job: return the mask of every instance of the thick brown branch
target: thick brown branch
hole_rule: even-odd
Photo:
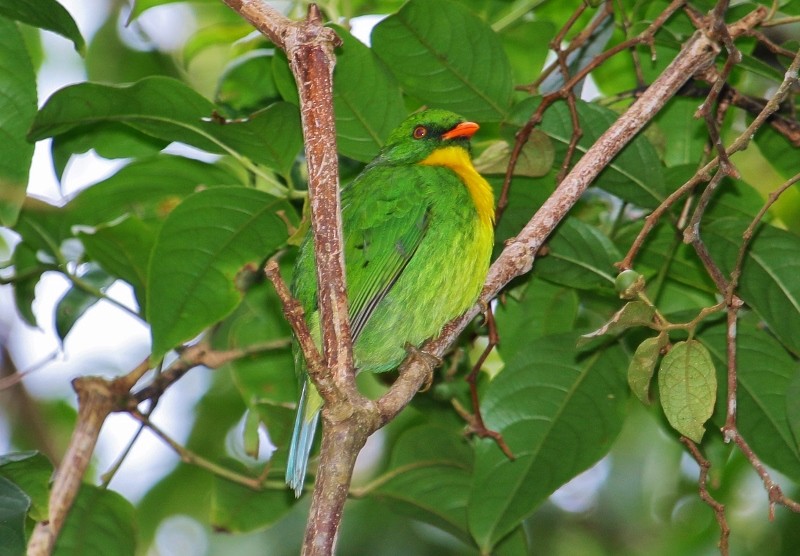
[[[61,466],[57,469],[49,498],[48,521],[37,523],[28,546],[28,556],[47,556],[52,553],[57,538],[78,492],[85,472],[89,465],[103,423],[115,406],[117,397],[110,383],[104,379],[96,377],[81,377],[73,381],[73,386],[78,394],[79,404],[77,423]]]

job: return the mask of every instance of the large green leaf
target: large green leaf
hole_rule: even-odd
[[[289,204],[260,191],[241,187],[221,187],[195,193],[174,209],[165,222],[156,241],[149,266],[147,289],[147,317],[151,325],[153,358],[158,359],[168,350],[196,335],[231,312],[242,299],[236,282],[237,274],[247,265],[257,265],[284,243],[288,237],[287,222],[297,225],[297,216]]]
[[[25,524],[27,514],[31,501],[24,491],[18,485],[0,475],[0,556],[21,556],[25,551]]]
[[[575,218],[566,218],[548,244],[549,249],[547,255],[536,259],[535,272],[537,276],[558,284],[580,289],[608,289],[613,287],[616,272],[613,263],[621,258],[613,243],[597,229]]]
[[[15,23],[0,16],[0,133],[3,137],[0,141],[0,225],[9,226],[14,224],[25,196],[26,185],[34,147],[26,141],[25,135],[35,115],[37,103],[35,72],[22,35]],[[16,2],[1,0],[0,5],[0,15],[5,5],[11,11]]]
[[[551,21],[521,21],[509,28],[505,29],[500,33],[500,37],[512,68],[515,83],[524,83],[531,82],[541,71],[546,61],[549,50],[549,43],[556,31],[555,27]],[[539,40],[532,41],[530,37],[538,37]]]
[[[744,261],[738,291],[741,298],[759,314],[773,332],[795,355],[800,354],[800,259],[797,255],[800,251],[800,237],[789,232],[764,224],[759,230],[751,243]],[[710,223],[701,229],[701,234],[715,260],[725,274],[733,270],[742,241],[742,233],[750,222],[735,218],[723,218]]]
[[[741,320],[737,328],[736,347],[737,377],[737,427],[757,455],[766,463],[796,481],[800,481],[800,444],[791,429],[787,414],[787,404],[791,385],[800,375],[800,365],[781,347],[777,341],[750,319]],[[724,424],[727,404],[725,371],[727,367],[726,332],[728,327],[722,323],[706,329],[698,337],[708,348],[717,365],[720,390],[713,420],[719,428]]]
[[[511,358],[531,341],[546,336],[568,332],[573,329],[579,308],[579,299],[576,290],[559,286],[538,278],[533,278],[521,292],[512,292],[504,297],[503,301],[496,306],[494,314],[501,339],[498,349],[503,358],[507,360]]]
[[[75,22],[69,13],[61,4],[54,0],[0,0],[0,15],[9,19],[14,20],[59,34],[72,41],[76,50],[83,53],[85,49],[85,44],[82,36]]]
[[[464,440],[451,431],[439,426],[428,424],[409,428],[403,432],[394,443],[390,465],[384,476],[375,480],[379,485],[371,494],[397,511],[441,528],[469,542],[467,515],[472,454]]]
[[[669,167],[680,165],[691,165],[695,170],[704,152],[704,147],[708,140],[707,127],[702,119],[694,118],[698,107],[697,99],[678,97],[673,97],[656,117],[654,121],[662,134],[663,140],[662,144],[664,164]]]
[[[110,554],[117,556],[132,556],[136,554],[135,512],[131,503],[114,491],[83,484],[71,508],[55,546],[54,556],[106,556]]]
[[[31,505],[30,514],[32,518],[38,521],[46,520],[48,516],[49,486],[53,472],[53,466],[45,456],[37,452],[28,451],[8,454],[0,456],[0,476],[10,480],[21,488],[30,499]]]
[[[337,58],[334,74],[334,106],[336,118],[337,144],[339,151],[346,156],[365,162],[372,159],[393,129],[402,121],[406,113],[399,87],[372,51],[342,28],[335,27],[337,34],[342,38],[343,44]]]
[[[482,398],[482,413],[487,427],[501,433],[516,458],[513,462],[502,453],[493,440],[485,439],[477,442],[475,467],[468,509],[468,519],[471,532],[478,545],[486,552],[512,530],[556,489],[606,454],[621,427],[628,393],[624,372],[627,358],[620,348],[614,347],[587,354],[576,353],[575,345],[578,335],[572,333],[542,338],[531,343],[508,362],[503,370],[489,385]]]
[[[146,301],[145,288],[149,259],[156,236],[156,230],[135,216],[130,216],[119,221],[108,224],[102,224],[92,229],[82,230],[77,234],[83,244],[88,256],[112,276],[125,280],[134,290],[138,304],[143,310]]]
[[[241,179],[221,166],[181,157],[165,155],[158,155],[150,158],[133,161],[112,176],[81,191],[67,206],[68,216],[70,225],[89,226],[118,222],[121,218],[133,216],[150,226],[158,225],[181,200],[199,189],[225,185],[240,185]]]
[[[82,83],[66,87],[53,94],[39,112],[28,135],[30,139],[37,140],[60,135],[81,126],[90,126],[98,122],[122,122],[137,130],[162,140],[182,142],[213,153],[239,155],[274,168],[284,174],[288,172],[302,144],[299,115],[296,107],[287,103],[277,103],[257,113],[243,122],[219,122],[213,119],[215,107],[212,103],[184,84],[174,79],[156,76],[143,79],[131,85],[122,86]]]
[[[291,510],[296,501],[293,493],[290,489],[281,487],[272,487],[257,491],[219,477],[214,477],[211,498],[211,523],[217,531],[232,533],[250,532],[266,528],[273,524]],[[229,461],[225,465],[245,474],[246,470],[241,464],[235,465]]]
[[[509,108],[512,92],[511,68],[499,38],[488,25],[461,5],[447,0],[432,2],[425,0],[410,0],[396,13],[379,23],[373,30],[372,39],[373,50],[383,60],[398,79],[405,90],[428,105],[447,108],[468,117],[483,121],[498,121],[503,119]]]

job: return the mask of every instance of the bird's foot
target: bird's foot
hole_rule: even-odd
[[[409,343],[406,343],[404,347],[407,353],[413,356],[424,364],[427,371],[425,381],[420,389],[421,392],[425,392],[431,387],[433,380],[434,369],[442,364],[442,359],[435,355],[424,351]]]

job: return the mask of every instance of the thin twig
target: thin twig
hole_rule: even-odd
[[[696,444],[685,436],[681,436],[680,441],[685,445],[700,468],[698,480],[698,485],[700,498],[713,510],[715,517],[720,529],[720,537],[718,545],[722,556],[727,556],[729,553],[729,544],[730,528],[727,522],[725,511],[725,506],[716,500],[710,493],[708,489],[708,477],[711,464],[702,454]]]
[[[472,405],[472,413],[465,412],[453,399],[456,409],[469,424],[469,434],[473,434],[481,438],[492,438],[510,461],[516,458],[500,432],[486,428],[480,409],[480,403],[477,385],[478,377],[483,365],[490,354],[500,342],[499,336],[491,305],[488,305],[485,312],[488,331],[488,341],[486,346],[466,378],[469,385]]]
[[[258,491],[263,489],[265,485],[258,477],[252,477],[238,473],[217,464],[187,449],[173,439],[157,426],[146,416],[137,410],[130,410],[130,415],[150,430],[160,439],[179,455],[181,461],[187,464],[194,465],[222,478]],[[276,483],[276,488],[284,489],[284,482]]]

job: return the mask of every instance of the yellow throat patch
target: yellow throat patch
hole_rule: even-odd
[[[471,196],[482,224],[492,226],[495,218],[493,190],[490,185],[475,169],[468,153],[463,147],[450,146],[437,149],[419,163],[423,165],[447,167],[456,173],[467,188]]]

